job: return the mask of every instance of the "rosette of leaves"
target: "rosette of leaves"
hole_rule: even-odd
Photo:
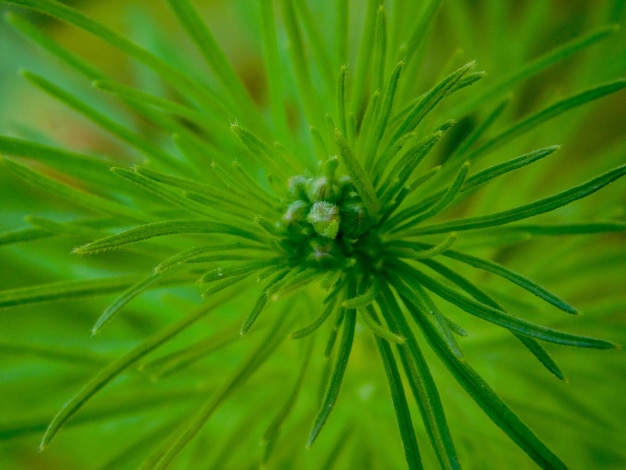
[[[54,73],[22,71],[22,78],[104,130],[113,141],[103,151],[79,151],[26,127],[0,140],[4,173],[18,179],[14,208],[29,224],[1,234],[4,261],[15,274],[0,295],[5,332],[0,347],[12,357],[11,408],[0,434],[24,451],[31,435],[43,431],[40,457],[70,467],[221,468],[329,468],[342,465],[351,468],[521,468],[534,463],[544,468],[619,462],[624,456],[611,432],[616,422],[602,406],[560,383],[570,369],[579,381],[593,383],[602,364],[611,374],[620,362],[588,351],[557,349],[570,360],[563,371],[546,349],[554,345],[601,350],[617,348],[610,321],[624,303],[618,280],[623,271],[623,183],[604,188],[625,175],[623,130],[606,130],[593,153],[580,137],[590,103],[610,95],[623,99],[623,70],[606,65],[608,54],[624,57],[616,26],[624,17],[623,6],[591,7],[594,29],[580,23],[578,33],[537,54],[536,28],[550,19],[550,9],[535,5],[515,10],[521,18],[514,44],[482,47],[473,22],[483,21],[492,38],[506,30],[507,2],[485,1],[489,14],[480,17],[462,2],[439,11],[439,2],[364,2],[359,8],[346,2],[240,1],[233,6],[262,62],[251,82],[263,82],[254,98],[195,5],[187,0],[165,1],[180,26],[171,45],[144,13],[134,13],[133,41],[78,10],[52,0],[9,0],[2,3],[40,12],[98,39],[98,51],[111,46],[137,73],[125,82],[64,46],[19,13],[5,15],[9,23],[56,58]],[[558,313],[577,314],[576,299],[596,313],[584,320],[561,318]],[[474,59],[448,45],[453,29]],[[581,422],[576,406],[589,411],[597,422]],[[590,285],[603,285],[604,305]],[[580,144],[593,162],[575,153]]]

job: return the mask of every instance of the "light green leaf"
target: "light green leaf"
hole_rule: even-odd
[[[66,422],[78,412],[89,399],[129,367],[152,351],[168,341],[191,325],[205,316],[227,300],[226,298],[219,298],[201,307],[191,314],[159,332],[133,349],[128,353],[118,358],[102,369],[67,402],[55,416],[45,432],[40,445],[40,450],[44,450]]]
[[[87,209],[98,212],[117,216],[127,220],[146,220],[144,215],[116,202],[86,192],[60,182],[52,178],[35,171],[29,167],[9,158],[3,157],[0,161],[4,166],[32,185]]]
[[[157,460],[152,467],[156,470],[165,469],[201,429],[221,403],[232,393],[246,382],[263,364],[269,358],[271,354],[281,343],[285,336],[286,322],[273,325],[269,332],[259,345],[238,368],[236,372],[214,392],[201,408],[197,410],[180,430],[175,431],[156,454]]]
[[[245,113],[260,118],[247,92],[240,79],[215,39],[211,31],[207,26],[188,0],[168,0],[169,5],[176,15],[187,33],[221,82],[223,91],[229,94],[234,101],[239,105],[238,113]],[[263,119],[256,119],[255,122],[263,122]]]
[[[349,2],[336,2],[336,24],[335,31],[337,32],[335,40],[336,52],[337,61],[335,61],[337,66],[342,66],[348,62],[349,58],[350,19],[350,13]]]
[[[438,244],[428,248],[425,247],[424,249],[419,251],[415,251],[411,259],[416,259],[418,260],[432,258],[447,251],[454,243],[458,237],[456,233],[453,232]]]
[[[515,333],[516,338],[521,341],[524,346],[537,358],[542,365],[556,377],[565,382],[568,381],[558,365],[551,356],[536,340],[520,334]]]
[[[440,0],[430,0],[423,8],[419,17],[413,24],[414,25],[408,41],[402,45],[401,50],[403,53],[407,55],[407,59],[414,58],[418,55],[412,52],[419,50],[422,46],[423,42],[427,36],[430,27],[441,5],[442,1]]]
[[[461,189],[461,192],[470,191],[500,176],[510,172],[524,167],[542,159],[550,155],[561,148],[559,144],[534,151],[504,162],[500,164],[497,164],[468,177]]]
[[[267,462],[270,455],[270,451],[274,448],[273,444],[278,437],[284,422],[292,412],[303,385],[308,369],[313,349],[314,340],[309,340],[305,346],[304,357],[300,366],[297,378],[290,393],[285,400],[282,407],[268,426],[263,436],[263,441],[266,445],[266,450],[263,455],[263,462]]]
[[[602,233],[607,233],[622,232],[626,231],[626,222],[616,221],[601,221],[599,222],[565,223],[561,224],[544,224],[514,225],[498,228],[498,233],[505,234],[526,234],[532,236],[552,236],[575,235],[582,235]]]
[[[273,2],[269,1],[259,1],[263,53],[271,105],[272,120],[278,135],[282,138],[284,142],[290,140],[290,132],[288,129],[286,110],[283,93],[284,89],[283,68],[280,58],[280,53],[277,40],[275,19]]]
[[[262,269],[268,267],[279,267],[280,265],[276,259],[258,259],[256,260],[248,260],[238,263],[229,262],[206,271],[197,281],[200,284],[226,280],[232,277],[238,277],[244,275],[249,275]]]
[[[566,302],[533,281],[499,264],[479,258],[454,250],[446,250],[443,255],[450,258],[455,259],[464,263],[497,275],[519,286],[558,308],[570,314],[577,314],[578,312],[575,308]],[[418,242],[406,242],[398,241],[397,244],[414,251],[418,255],[422,250],[435,249],[435,246]]]
[[[368,307],[361,308],[357,308],[358,313],[365,324],[375,336],[387,342],[397,344],[403,344],[406,339],[381,325],[376,319],[377,318],[376,314],[371,305],[366,306]]]
[[[173,157],[139,133],[131,130],[117,121],[89,106],[83,101],[70,92],[62,89],[43,77],[34,73],[25,70],[21,73],[26,79],[47,93],[84,115],[102,128],[145,154],[147,158],[154,159],[167,166],[174,169],[180,167],[180,162],[176,162]]]
[[[374,281],[371,287],[367,291],[362,294],[355,297],[344,300],[341,305],[342,307],[347,309],[356,308],[364,308],[374,302],[378,294],[378,284]]]
[[[372,53],[372,85],[375,90],[382,90],[385,77],[385,66],[387,47],[387,20],[384,5],[380,4],[377,14],[374,35],[374,47]]]
[[[460,143],[453,153],[448,159],[449,162],[454,161],[465,155],[470,148],[475,144],[498,119],[509,104],[511,100],[511,96],[507,96],[504,100],[495,107],[480,124],[476,126],[474,130]]]
[[[454,250],[450,250],[444,254],[444,256],[461,261],[472,266],[492,273],[504,278],[530,292],[558,308],[570,314],[577,314],[578,312],[574,307],[531,280],[499,264],[475,257]]]
[[[257,160],[260,164],[271,170],[275,175],[279,175],[286,179],[291,176],[289,173],[289,168],[290,162],[286,161],[276,161],[281,157],[280,153],[274,151],[267,143],[263,142],[260,138],[250,131],[241,127],[237,123],[233,123],[230,128]]]
[[[178,406],[183,401],[193,399],[200,395],[200,391],[180,390],[169,390],[165,391],[155,391],[149,395],[142,392],[134,392],[109,399],[104,399],[94,406],[74,417],[66,426],[70,427],[107,422],[113,419],[124,419],[130,414],[147,412],[161,414],[167,409]],[[48,413],[23,416],[13,420],[4,420],[0,425],[0,441],[23,438],[23,436],[35,433],[40,434],[46,431],[50,419]]]
[[[468,159],[473,160],[478,156],[494,149],[503,143],[508,142],[520,136],[549,120],[554,118],[574,108],[598,99],[621,90],[626,86],[626,79],[622,79],[592,88],[576,95],[565,99],[558,102],[518,122],[489,140],[470,153]]]
[[[380,355],[383,362],[393,402],[402,441],[404,449],[406,462],[409,469],[414,470],[423,468],[418,446],[409,408],[406,399],[402,382],[395,359],[388,343],[380,338],[376,338],[376,340]]]
[[[27,216],[23,219],[34,227],[53,235],[65,235],[74,237],[89,238],[100,236],[101,232],[95,228],[89,227],[72,222],[58,222],[43,217],[31,216]]]
[[[380,113],[377,113],[377,118],[376,122],[373,126],[373,131],[367,134],[364,140],[364,146],[358,150],[366,153],[365,158],[365,167],[367,171],[371,170],[373,162],[391,117],[398,89],[399,82],[404,65],[404,61],[400,61],[393,70],[388,83],[385,89],[381,105]]]
[[[435,303],[428,294],[428,292],[419,284],[408,286],[410,289],[404,291],[404,295],[408,296],[414,303],[415,306],[419,309],[419,313],[425,316],[437,329],[443,337],[447,344],[449,349],[459,357],[464,356],[450,326],[450,322],[447,317],[443,315]],[[411,312],[416,320],[418,323],[422,320],[417,317],[418,312]],[[396,283],[400,287],[405,287],[398,279]],[[398,291],[401,289],[398,286]]]
[[[439,393],[428,364],[405,317],[405,313],[399,306],[388,284],[382,284],[381,289],[382,295],[379,304],[382,314],[391,330],[406,337],[406,343],[396,347],[403,366],[409,386],[419,409],[431,443],[437,455],[441,468],[459,470],[460,466]],[[455,349],[454,354],[461,358],[462,355],[454,342]],[[402,284],[394,282],[393,286],[397,289],[402,288]],[[421,317],[413,315],[419,321]]]
[[[337,99],[336,110],[339,128],[343,135],[347,135],[346,103],[346,77],[348,70],[348,65],[342,65],[339,74],[337,84],[337,89],[336,93]]]
[[[452,88],[451,93],[453,93],[467,87],[472,85],[483,78],[487,75],[483,70],[478,72],[472,72],[468,73],[456,83],[456,85]]]
[[[326,322],[326,320],[339,310],[340,306],[339,302],[342,290],[338,289],[331,292],[331,294],[327,297],[322,310],[318,316],[306,326],[298,330],[293,332],[289,335],[290,339],[301,339],[315,332],[320,326]]]
[[[406,150],[401,156],[398,161],[389,171],[385,179],[380,178],[382,171],[385,166],[389,166],[389,162],[380,162],[380,165],[375,168],[374,172],[378,175],[375,179],[378,188],[386,188],[384,193],[381,199],[387,204],[393,202],[398,205],[403,201],[398,195],[408,195],[402,191],[418,166],[445,134],[445,129],[439,129],[427,138],[423,139],[415,145]]]
[[[66,362],[75,367],[79,365],[86,365],[93,366],[94,364],[101,365],[106,360],[102,355],[68,346],[63,346],[56,344],[48,344],[28,342],[19,342],[2,338],[0,341],[0,353],[11,355],[23,355],[36,357],[38,361],[57,361]],[[3,433],[0,429],[0,439]],[[41,431],[45,430],[45,423]]]
[[[503,311],[504,309],[482,290],[462,276],[446,267],[432,260],[426,262],[422,262],[437,272],[462,289],[478,301],[499,310]],[[545,349],[535,340],[516,332],[512,332],[515,337],[522,342],[527,349],[554,375],[561,380],[565,380],[564,374],[556,363]],[[449,342],[448,336],[444,333],[444,338]],[[421,287],[416,289],[421,291]]]
[[[619,31],[619,26],[615,25],[608,25],[574,39],[542,55],[511,74],[499,80],[483,92],[478,94],[461,107],[460,113],[464,114],[469,111],[500,95],[523,81],[556,64],[576,53],[602,40]]]
[[[142,363],[138,367],[138,371],[149,373],[152,380],[158,380],[172,375],[180,371],[207,356],[235,342],[239,337],[237,329],[231,327],[228,329],[221,329],[219,333],[201,341],[152,360]]]
[[[201,86],[189,75],[171,66],[148,51],[135,44],[82,13],[68,6],[53,0],[5,0],[9,4],[18,5],[36,10],[73,25],[86,31],[100,38],[114,47],[134,58],[151,68],[178,90],[181,96],[191,96],[207,109],[215,110],[217,100],[209,94],[206,88]]]
[[[230,277],[226,279],[220,281],[214,284],[210,287],[206,289],[202,292],[202,298],[209,298],[224,290],[229,287],[234,286],[248,277],[253,274],[254,270],[240,275]]]
[[[99,295],[103,295],[123,290],[132,285],[135,279],[131,277],[125,276],[121,277],[84,280],[75,280],[51,283],[8,290],[0,291],[0,308],[16,306],[33,303],[64,300],[69,299]]]
[[[497,177],[531,164],[551,154],[560,148],[559,146],[552,146],[546,148],[537,150],[499,164],[494,165],[467,178],[460,189],[459,199],[463,196],[469,196],[469,192]],[[398,231],[414,226],[416,217],[427,208],[431,206],[449,190],[449,188],[440,190],[424,198],[418,203],[400,212],[390,220],[389,225],[393,226],[401,224],[393,230]],[[440,177],[448,173],[454,166],[449,166],[440,175]]]
[[[8,245],[12,244],[35,240],[48,237],[54,235],[47,231],[37,228],[28,228],[26,229],[21,229],[3,233],[0,234],[0,246],[4,245]]]
[[[41,29],[35,27],[30,23],[22,19],[10,12],[6,12],[5,16],[5,20],[17,29],[23,34],[38,44],[47,51],[57,57],[71,67],[77,70],[90,79],[94,80],[103,78],[102,72],[98,70],[90,64],[72,53],[66,48],[53,41],[48,34],[43,33]]]
[[[498,396],[491,388],[474,370],[466,361],[459,358],[449,349],[439,332],[428,322],[422,322],[420,326],[428,342],[456,380],[482,409],[489,418],[499,427],[536,462],[543,468],[559,469],[566,470],[566,466],[519,418]],[[410,303],[408,299],[403,297],[403,301]]]
[[[302,32],[300,28],[300,22],[296,13],[296,5],[289,0],[283,0],[280,2],[282,14],[284,15],[284,25],[287,35],[289,46],[289,57],[296,80],[298,94],[305,112],[308,118],[309,125],[321,128],[324,122],[324,116],[319,105],[320,100],[317,88],[313,85],[310,63],[306,58],[311,56],[306,52],[305,43]],[[332,74],[329,78],[332,80]]]
[[[230,225],[201,220],[167,220],[169,221],[156,222],[135,227],[126,231],[100,239],[74,249],[74,253],[79,254],[91,254],[113,249],[117,249],[126,245],[163,236],[182,234],[210,234],[221,233],[246,238],[256,241],[259,237],[255,234]]]
[[[305,42],[311,52],[309,56],[312,60],[309,61],[313,66],[314,73],[319,74],[319,81],[324,91],[325,96],[328,96],[334,82],[335,72],[334,72],[328,46],[324,41],[319,26],[315,20],[315,16],[311,11],[306,2],[294,2],[294,12],[298,22],[302,24],[303,30],[303,43]]]
[[[433,217],[443,211],[447,206],[451,204],[454,199],[461,189],[466,179],[467,174],[469,170],[469,162],[465,162],[457,174],[454,180],[447,190],[442,195],[430,208],[419,214],[411,221],[416,224]]]
[[[105,80],[95,80],[92,84],[94,88],[110,93],[128,102],[141,104],[143,107],[147,106],[173,115],[183,117],[193,121],[195,125],[201,125],[207,128],[216,123],[209,115],[203,114],[186,106],[154,95],[113,81]]]
[[[226,197],[225,193],[220,192],[214,185],[211,185],[191,179],[173,175],[170,173],[166,173],[142,166],[134,166],[133,169],[136,173],[155,181],[166,185],[186,191],[191,191],[203,194],[211,195],[217,192],[221,197]]]
[[[381,112],[381,106],[382,94],[380,90],[374,90],[371,95],[367,103],[361,122],[361,126],[358,132],[359,137],[356,142],[347,139],[348,145],[352,144],[357,145],[355,152],[357,155],[363,154],[365,155],[364,164],[366,169],[368,164],[368,160],[373,160],[375,156],[369,153],[371,149],[367,145],[367,138],[376,132],[376,121]]]
[[[205,205],[199,204],[187,198],[181,193],[174,190],[138,173],[133,169],[113,167],[111,170],[114,174],[140,187],[159,198],[193,214],[208,217],[215,219],[215,213],[209,210]]]
[[[503,311],[469,298],[414,269],[413,276],[425,287],[444,299],[473,315],[517,333],[537,339],[558,344],[581,347],[601,349],[613,349],[617,346],[610,342],[590,337],[575,335],[535,324],[511,315]]]
[[[365,17],[363,24],[362,35],[358,44],[359,52],[356,58],[356,64],[354,74],[354,81],[352,89],[351,109],[361,109],[369,94],[366,89],[369,76],[368,72],[371,65],[371,52],[373,48],[374,34],[378,8],[380,4],[379,0],[368,0],[364,7]]]
[[[134,284],[125,291],[109,305],[98,319],[92,329],[92,335],[98,334],[104,325],[108,323],[126,304],[136,297],[140,295],[151,287],[156,283],[161,280],[160,274],[154,273]]]
[[[254,323],[264,308],[268,301],[277,301],[295,291],[302,288],[310,285],[319,276],[318,272],[314,269],[289,268],[283,269],[280,263],[274,262],[275,268],[278,272],[274,278],[268,283],[253,309],[251,313],[246,317],[240,331],[241,335],[245,335]]]
[[[403,203],[407,196],[434,177],[438,175],[441,170],[441,166],[436,166],[431,169],[407,185],[401,188],[397,195],[395,197],[391,204],[386,207],[384,214],[379,221],[379,226],[385,226],[387,227],[392,226],[391,222],[386,222],[395,212],[402,203]]]
[[[592,194],[626,174],[626,165],[622,165],[599,176],[587,182],[552,196],[512,209],[484,216],[473,217],[424,226],[402,232],[403,236],[407,237],[420,236],[428,234],[445,233],[456,231],[474,230],[506,224],[551,211]]]
[[[154,269],[154,273],[162,273],[178,265],[190,262],[202,262],[231,260],[239,260],[237,251],[241,251],[246,254],[248,250],[256,251],[264,249],[260,246],[236,242],[225,244],[215,244],[196,247],[178,253],[162,261]],[[246,259],[250,259],[248,254]],[[234,251],[234,254],[230,254]]]
[[[333,371],[328,384],[321,407],[315,419],[315,421],[307,442],[307,448],[311,447],[326,423],[336,402],[347,366],[351,351],[354,337],[356,318],[356,310],[352,309],[346,309],[344,314],[343,331],[338,353]]]
[[[475,67],[475,62],[472,61],[457,70],[446,77],[425,94],[421,99],[408,113],[399,125],[391,137],[389,142],[392,144],[396,141],[403,135],[414,130],[429,112],[442,100],[451,93],[456,85],[469,71]]]
[[[346,169],[370,216],[376,219],[379,215],[380,204],[371,182],[361,165],[353,154],[351,149],[343,136],[337,128],[335,134],[336,141],[339,148],[339,156]]]

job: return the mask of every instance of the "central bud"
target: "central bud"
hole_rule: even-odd
[[[297,253],[315,264],[334,265],[352,258],[358,239],[370,228],[371,223],[357,191],[348,176],[336,176],[338,161],[336,157],[332,157],[322,165],[321,175],[312,177],[296,176],[289,179],[289,197],[280,225],[286,234],[285,241],[291,253]]]
[[[331,202],[319,201],[312,204],[308,214],[307,219],[312,225],[317,234],[327,238],[334,239],[336,238],[339,232],[340,223],[341,219],[339,213],[339,207]]]

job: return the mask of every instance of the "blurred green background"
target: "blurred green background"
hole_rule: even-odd
[[[50,417],[104,364],[199,301],[191,288],[176,293],[154,292],[139,299],[114,331],[102,338],[89,338],[92,322],[113,297],[0,309],[0,468],[14,470],[136,468],[142,451],[180,415],[189,412],[248,351],[232,342],[165,385],[151,383],[147,376],[130,373],[118,379],[79,414],[47,451],[37,454],[37,446]],[[580,34],[606,24],[621,23],[621,32],[531,79],[517,89],[501,126],[593,85],[626,75],[626,2],[618,0],[538,1],[445,1],[423,53],[424,66],[416,80],[426,88],[440,78],[446,64],[474,58],[490,80]],[[560,384],[532,361],[512,339],[463,315],[463,324],[472,334],[463,344],[470,362],[522,417],[573,469],[621,469],[626,467],[625,399],[626,353],[550,348],[570,380]],[[551,312],[487,276],[464,272],[510,301],[531,320],[626,345],[626,237],[623,233],[593,236],[547,237],[494,249],[470,238],[466,244],[551,289],[582,310],[585,316],[572,320]],[[360,332],[338,408],[314,451],[303,450],[320,384],[319,376],[329,371],[322,357],[315,358],[297,412],[282,436],[282,448],[270,468],[330,468],[330,455],[335,468],[403,468],[402,452],[383,373],[375,356],[372,338]],[[503,180],[459,210],[482,215],[564,190],[626,161],[626,93],[622,92],[571,112],[501,149],[507,157],[554,143],[565,145],[557,155],[516,179]],[[134,120],[110,100],[94,99],[89,86],[2,22],[0,28],[0,132],[98,155],[127,164],[137,157],[83,118],[27,84],[16,72],[21,68],[31,69],[63,84],[119,120],[158,138],[151,123]],[[271,419],[257,404],[268,403],[289,384],[300,357],[296,346],[286,345],[267,366],[223,407],[174,468],[257,468],[260,429]],[[429,359],[442,390],[456,444],[469,469],[535,468],[532,464],[474,405],[431,355]],[[65,279],[117,273],[119,267],[137,261],[125,255],[99,259],[70,258],[72,241],[39,241],[0,248],[0,290]],[[198,58],[162,1],[65,1],[161,55],[192,62]],[[195,2],[260,107],[268,106],[255,12],[251,0]],[[89,35],[29,12],[25,16],[59,42],[121,81],[158,94],[167,94],[160,78]],[[24,215],[52,216],[61,202],[0,170],[0,233],[25,228]],[[548,221],[626,220],[626,190],[622,180],[587,199],[549,215]],[[196,331],[187,332],[167,347],[171,350],[234,326],[251,299],[238,297]],[[460,122],[459,132],[469,129],[498,103],[490,102]],[[354,0],[352,43],[358,43],[359,6]],[[315,2],[308,2],[317,19],[333,22]],[[295,299],[296,311],[312,300]],[[480,164],[497,162],[500,153]],[[0,4],[2,12],[19,10]],[[400,25],[413,18],[397,18]]]

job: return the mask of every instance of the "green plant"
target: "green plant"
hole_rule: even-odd
[[[439,10],[439,2],[368,2],[362,12],[345,2],[239,1],[232,5],[256,42],[265,84],[254,98],[198,13],[187,0],[166,1],[187,36],[176,35],[184,50],[165,41],[144,10],[135,13],[132,30],[146,46],[137,46],[90,16],[51,0],[9,0],[2,3],[31,8],[76,26],[114,47],[137,69],[126,81],[74,54],[20,16],[8,13],[8,22],[59,59],[72,71],[21,72],[26,80],[87,118],[116,139],[98,149],[79,151],[23,126],[18,137],[0,137],[5,173],[24,181],[2,191],[28,225],[0,234],[4,264],[12,269],[0,298],[3,327],[0,349],[11,356],[5,387],[11,403],[0,433],[8,442],[7,463],[20,468],[30,460],[33,433],[43,432],[41,461],[67,468],[179,467],[184,468],[329,468],[334,465],[350,468],[523,468],[534,463],[545,468],[620,466],[626,459],[616,434],[623,406],[612,385],[623,361],[622,353],[559,349],[556,356],[568,363],[564,373],[546,349],[554,345],[613,350],[623,339],[623,316],[624,206],[622,182],[605,188],[625,174],[623,125],[601,126],[592,122],[610,114],[589,104],[610,94],[623,104],[624,62],[605,59],[626,56],[617,26],[626,16],[624,1],[586,7],[593,27],[580,23],[575,37],[537,55],[536,25],[553,25],[550,8],[531,3],[515,12],[523,19],[512,44],[480,44],[480,37],[500,38],[515,5],[494,0],[483,2],[484,16],[462,1]],[[585,318],[565,320],[553,309],[576,315],[579,303],[588,313]],[[457,31],[470,56],[454,50],[456,39],[449,31]],[[598,422],[588,422],[574,407],[588,408]],[[624,122],[622,108],[604,122]],[[571,387],[558,382],[572,371]],[[48,425],[52,409],[61,409]]]

